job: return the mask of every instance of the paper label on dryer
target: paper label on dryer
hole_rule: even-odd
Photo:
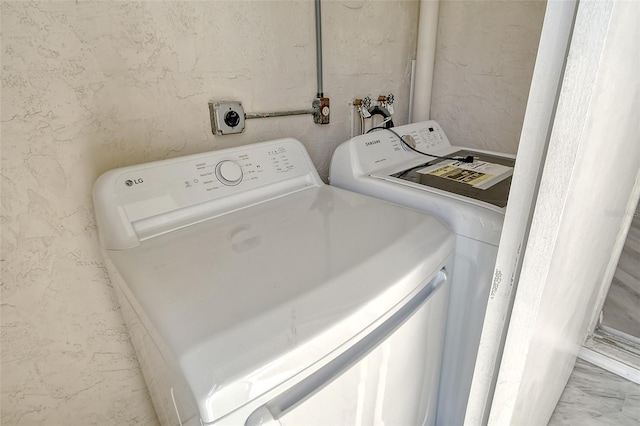
[[[476,160],[472,163],[467,163],[455,160],[449,160],[415,171],[418,173],[436,176],[472,186],[479,189],[487,189],[512,175],[514,168],[503,165]]]

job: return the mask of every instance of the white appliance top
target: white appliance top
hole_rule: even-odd
[[[447,157],[474,156],[474,163],[464,164],[447,159],[432,158],[415,152],[405,146],[396,135],[385,129],[354,137],[337,147],[331,160],[330,181],[332,185],[373,196],[434,214],[449,224],[456,233],[495,244],[499,238],[510,186],[515,156],[487,151],[469,149],[452,145],[438,123],[432,120],[391,128],[400,136],[410,135],[415,142],[415,149],[430,154]]]
[[[453,249],[453,236],[435,217],[322,184],[301,143],[288,139],[115,170],[98,180],[94,192],[101,239],[107,255],[126,282],[142,312],[137,312],[156,342],[172,358],[192,390],[204,422],[212,422],[285,382],[296,382],[329,362],[395,311],[427,281],[433,278]],[[231,166],[220,175],[220,163],[234,161],[241,169]]]
[[[444,132],[437,122],[432,120],[397,127],[392,129],[397,135],[385,130],[381,130],[356,137],[348,141],[353,155],[352,161],[359,163],[353,168],[374,178],[381,179],[423,190],[433,190],[449,194],[454,197],[462,197],[469,202],[502,212],[507,203],[514,163],[512,156],[484,151],[475,151],[456,146],[452,146]],[[474,157],[474,163],[468,164],[448,159],[430,157],[419,154],[406,147],[397,136],[410,135],[416,143],[415,150],[438,156],[458,158],[469,156]]]
[[[282,139],[241,147],[187,156],[112,170],[103,174],[94,185],[93,196],[102,245],[108,249],[124,249],[138,246],[143,240],[256,203],[277,197],[309,187],[323,185],[303,145],[294,139]]]

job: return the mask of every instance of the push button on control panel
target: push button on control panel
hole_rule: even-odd
[[[233,161],[227,160],[219,162],[216,166],[215,171],[216,176],[221,183],[228,186],[234,186],[240,183],[243,177],[243,173],[240,165]]]

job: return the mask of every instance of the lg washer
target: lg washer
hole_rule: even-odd
[[[103,256],[121,306],[156,411],[162,425],[373,424],[434,424],[454,247],[453,233],[433,216],[323,184],[301,142],[283,139],[112,170],[99,178],[94,187],[94,201]]]

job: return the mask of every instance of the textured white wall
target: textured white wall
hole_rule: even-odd
[[[308,108],[316,92],[314,2],[2,2],[2,315],[2,424],[152,424],[157,422],[99,253],[90,190],[95,179],[110,168],[287,136],[299,138],[307,147],[322,176],[326,177],[331,154],[336,145],[349,137],[349,101],[355,97],[393,92],[396,96],[396,123],[406,123],[410,65],[415,49],[418,9],[416,2],[323,2],[325,93],[332,101],[332,124],[321,127],[312,123],[311,116],[249,120],[245,134],[217,138],[211,135],[207,102],[213,99],[239,99],[248,112]]]
[[[454,144],[515,154],[518,146],[546,4],[544,0],[521,1],[455,0],[442,0],[440,4],[432,101],[430,117],[441,124]]]

